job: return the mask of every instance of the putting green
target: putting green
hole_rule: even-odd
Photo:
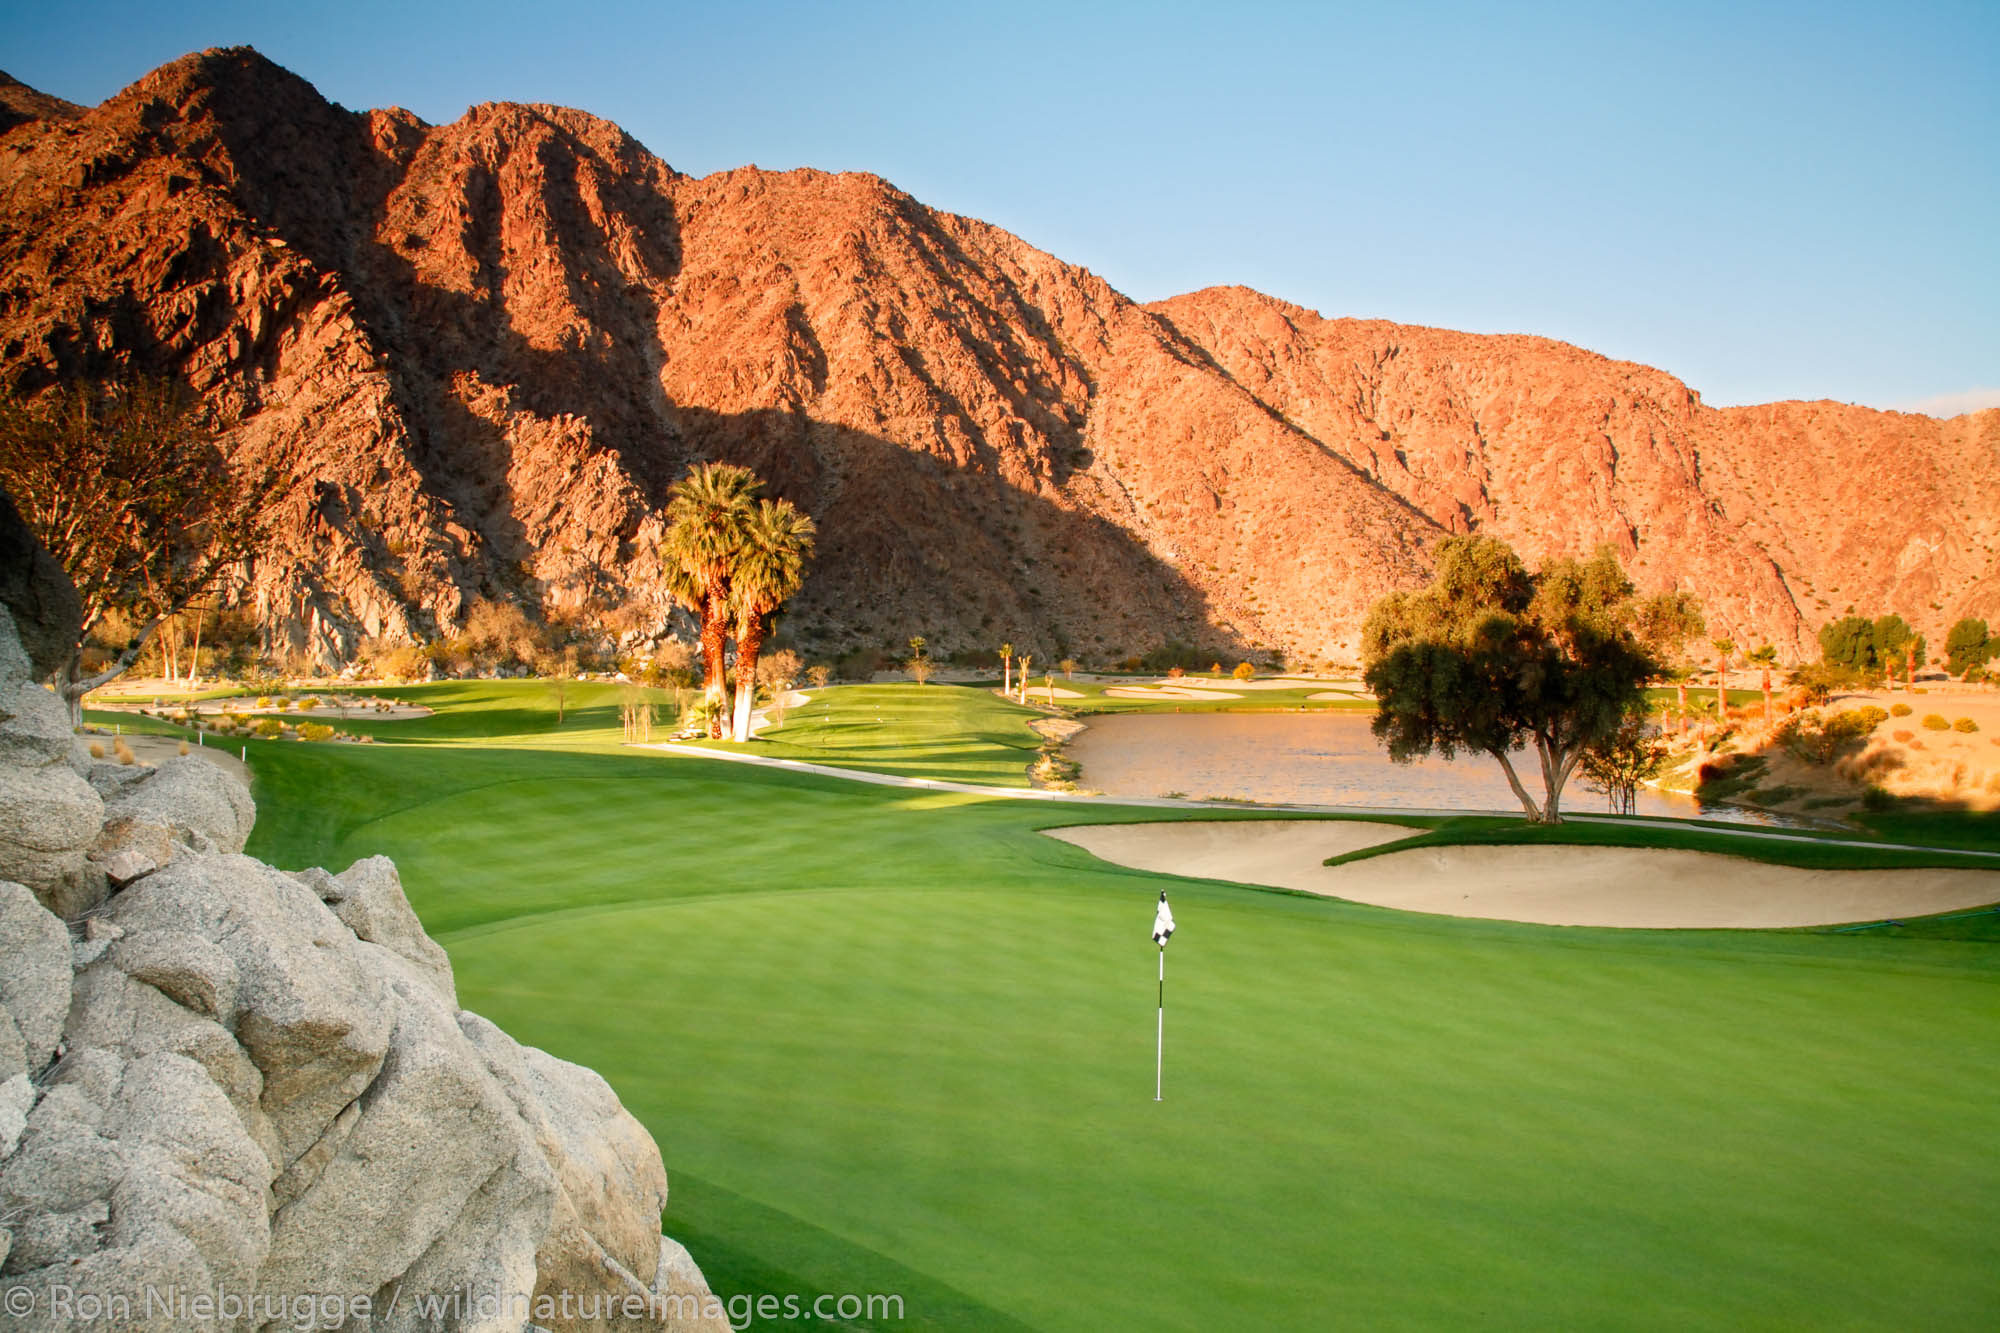
[[[449,714],[423,723],[445,744],[251,747],[263,811],[253,851],[291,865],[394,855],[420,914],[451,952],[463,1001],[523,1039],[601,1071],[659,1139],[674,1186],[667,1219],[724,1293],[896,1292],[905,1299],[897,1329],[1668,1327],[1990,1328],[2000,1237],[2000,953],[1987,943],[1801,934],[1595,931],[1451,920],[1119,870],[1036,834],[1038,825],[1119,818],[1109,811],[881,788],[692,759],[585,752],[604,738],[588,711],[572,733],[448,740]],[[1169,956],[1166,1102],[1151,1101],[1155,957],[1145,931],[1163,885],[1182,924]]]

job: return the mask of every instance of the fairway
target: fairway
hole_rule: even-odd
[[[1825,934],[1607,931],[1456,920],[1117,869],[1035,830],[1161,815],[893,789],[615,748],[615,701],[587,697],[558,731],[520,693],[414,724],[413,745],[251,745],[261,809],[253,852],[291,866],[393,855],[424,921],[452,953],[462,1002],[527,1041],[600,1070],[659,1139],[674,1187],[666,1221],[723,1293],[899,1293],[905,1314],[882,1329],[1990,1328],[1999,1317],[2000,955],[1990,943]],[[1166,1101],[1151,1101],[1155,954],[1146,933],[1163,886],[1181,923],[1168,959]]]

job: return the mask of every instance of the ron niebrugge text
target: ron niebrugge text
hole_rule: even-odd
[[[0,1312],[17,1319],[39,1314],[55,1320],[120,1324],[165,1318],[176,1322],[227,1321],[254,1327],[278,1326],[298,1331],[338,1329],[353,1320],[373,1318],[379,1304],[385,1320],[401,1311],[428,1320],[582,1320],[722,1318],[740,1330],[760,1320],[781,1322],[809,1320],[902,1319],[903,1297],[893,1294],[752,1295],[636,1294],[548,1292],[534,1294],[479,1292],[469,1287],[438,1293],[393,1293],[382,1303],[372,1297],[304,1293],[292,1295],[146,1286],[131,1294],[79,1290],[58,1283],[45,1286],[13,1285],[0,1292]]]

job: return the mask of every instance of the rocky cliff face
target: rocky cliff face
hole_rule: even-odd
[[[1433,542],[1450,531],[1495,531],[1534,555],[1618,545],[1648,588],[1679,586],[1702,595],[1718,631],[1797,649],[1846,605],[1898,608],[1925,628],[1999,609],[2000,411],[1940,421],[1817,403],[1712,411],[1670,375],[1537,338],[1483,336],[1319,316],[1242,289],[1216,289],[1145,307],[997,228],[928,209],[877,178],[806,171],[683,177],[606,121],[552,106],[485,105],[440,128],[397,110],[348,113],[249,50],[190,55],[87,112],[12,95],[0,147],[0,373],[31,388],[59,375],[145,369],[183,375],[232,418],[231,448],[281,471],[276,537],[239,589],[292,644],[336,661],[363,635],[415,636],[452,628],[476,596],[560,606],[636,599],[664,621],[656,548],[663,490],[694,458],[721,457],[753,465],[820,521],[823,550],[789,625],[810,652],[926,634],[938,648],[1020,642],[1049,655],[1115,656],[1176,637],[1232,648],[1280,646],[1302,660],[1346,657],[1373,598],[1424,579]]]
[[[341,872],[285,873],[240,854],[255,814],[247,791],[194,755],[149,769],[94,762],[71,746],[64,706],[33,681],[10,604],[0,605],[0,1279],[9,1329],[243,1330],[338,1323],[376,1329],[727,1329],[728,1323],[685,1250],[659,1234],[668,1185],[657,1147],[598,1075],[519,1044],[457,1003],[450,963],[414,917],[390,861],[371,857]]]

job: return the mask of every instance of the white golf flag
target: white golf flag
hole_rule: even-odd
[[[1153,941],[1157,944],[1163,945],[1171,936],[1175,929],[1175,922],[1164,891],[1160,894],[1152,935]]]

